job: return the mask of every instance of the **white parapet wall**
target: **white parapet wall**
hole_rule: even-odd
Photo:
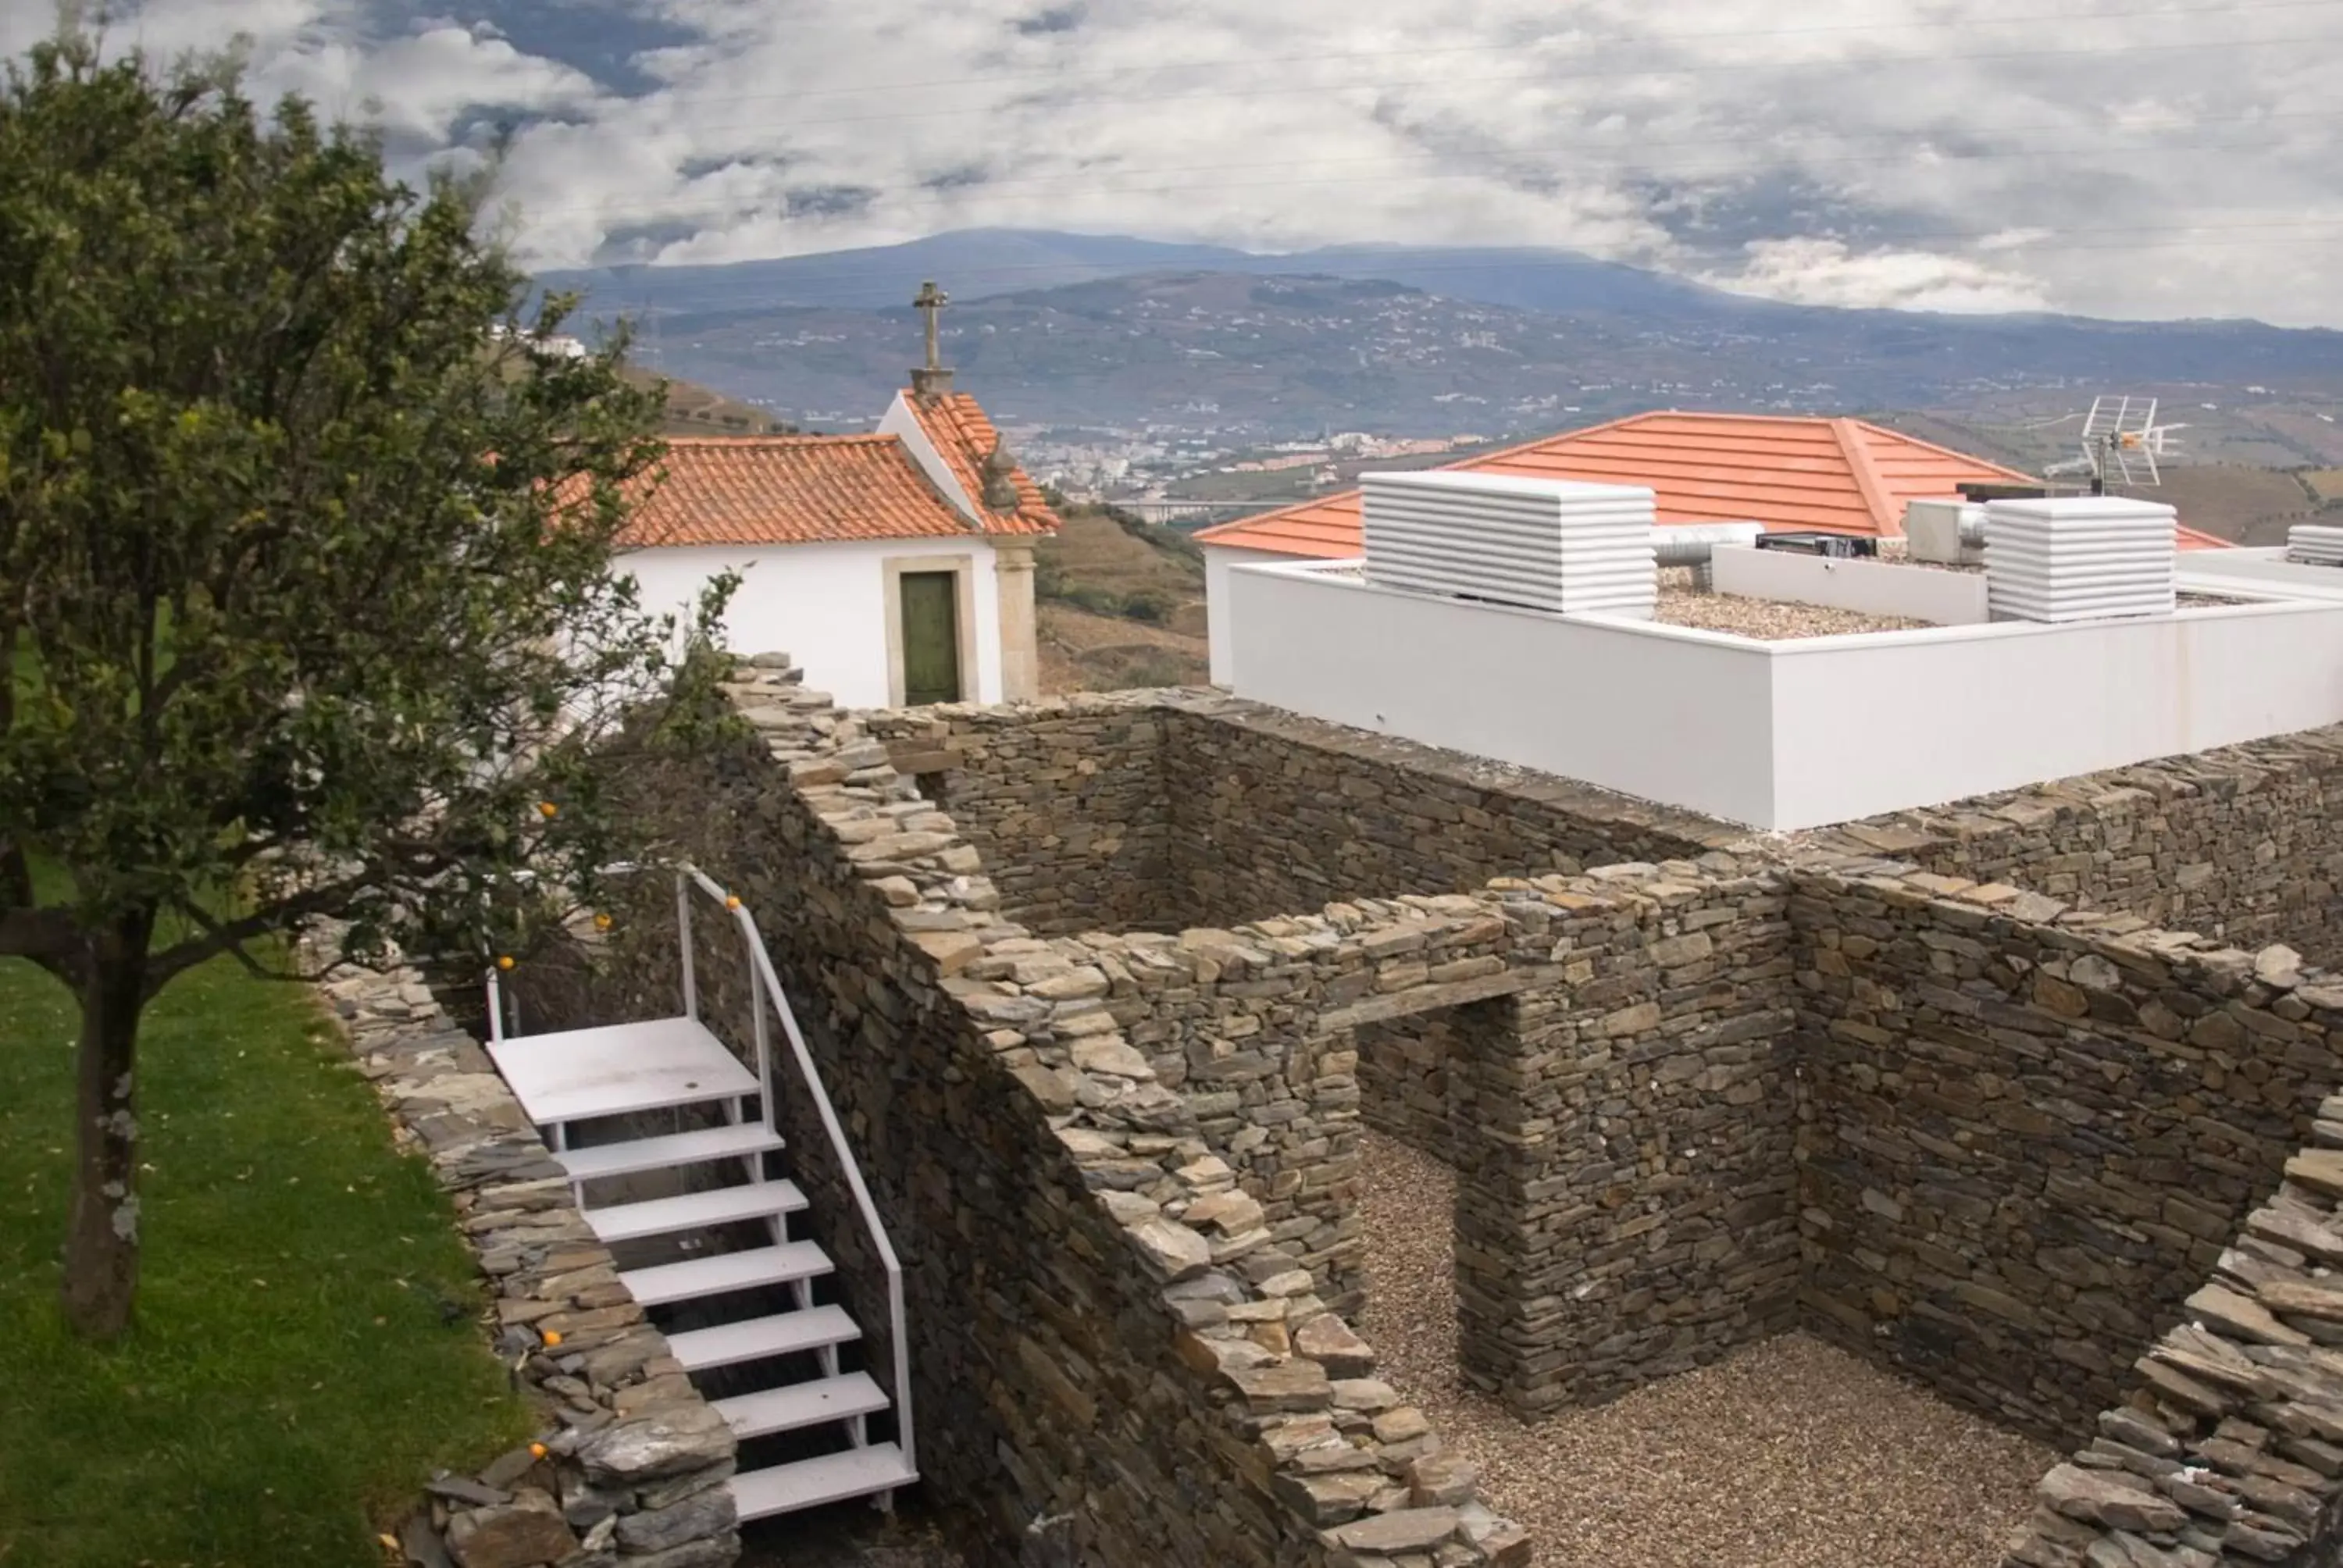
[[[1282,553],[1205,543],[1202,548],[1205,570],[1209,666],[1209,678],[1213,685],[1226,688],[1232,683],[1232,666],[1229,629],[1233,618],[1229,607],[1229,575],[1232,568],[1239,566],[1293,564],[1295,558]]]
[[[1787,829],[1845,820],[2343,722],[2343,605],[2289,602],[2185,610],[2169,615],[2064,624],[2000,623],[1988,627],[1773,644],[1775,823]]]
[[[1831,558],[1749,548],[1718,547],[1711,556],[1714,591],[1925,621],[1934,625],[1985,624],[1988,618],[1987,586],[1984,574],[1854,558]]]
[[[1228,572],[1229,635],[1236,694],[1318,718],[1556,773],[1737,821],[1762,822],[1772,814],[1768,661],[1762,643],[1622,619],[1578,618],[1375,587],[1342,567],[1249,566]]]
[[[2207,592],[2272,598],[2343,598],[2343,568],[2290,561],[2286,547],[2271,548],[2224,548],[2180,552],[2176,562],[2177,584],[2182,592]]]
[[[1494,759],[1755,827],[1789,831],[2343,722],[2343,600],[2284,599],[2064,626],[2010,622],[1771,642],[1654,623],[1544,614],[1384,588],[1339,567],[1259,565],[1229,570],[1226,631],[1235,693],[1321,719]]]

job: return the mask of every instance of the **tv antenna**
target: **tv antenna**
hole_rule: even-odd
[[[2177,449],[2168,436],[2186,426],[2178,424],[2160,425],[2156,422],[2157,399],[2127,395],[2097,396],[2084,418],[2079,457],[2046,467],[2045,477],[2089,473],[2093,495],[2104,495],[2109,481],[2134,487],[2153,487],[2161,484],[2157,459]]]

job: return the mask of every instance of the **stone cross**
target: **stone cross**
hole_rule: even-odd
[[[939,289],[934,280],[926,280],[912,304],[925,315],[926,370],[933,372],[942,369],[940,357],[939,327],[940,311],[949,302],[949,295]]]

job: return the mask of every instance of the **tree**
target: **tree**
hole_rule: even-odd
[[[0,91],[0,953],[29,958],[72,989],[80,1002],[76,1151],[62,1298],[77,1332],[110,1337],[128,1323],[138,1261],[136,1050],[141,1010],[178,974],[225,953],[266,974],[298,973],[283,938],[321,915],[349,921],[347,953],[475,951],[558,914],[552,889],[595,897],[595,869],[629,849],[585,755],[649,701],[688,717],[716,669],[705,640],[715,606],[687,628],[645,616],[613,557],[628,485],[655,459],[660,391],[623,383],[617,348],[574,361],[531,350],[560,325],[567,300],[518,317],[526,280],[480,231],[484,182],[437,177],[420,194],[387,178],[377,142],[290,99],[264,115],[242,95],[233,65],[111,60],[70,27],[9,66]]]

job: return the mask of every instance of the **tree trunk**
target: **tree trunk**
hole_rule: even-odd
[[[119,921],[95,941],[82,1003],[82,1028],[77,1057],[76,1157],[62,1292],[64,1314],[70,1329],[85,1339],[112,1339],[123,1333],[130,1321],[138,1266],[137,1129],[134,1106],[135,1048],[143,1005],[151,914],[140,913]]]

